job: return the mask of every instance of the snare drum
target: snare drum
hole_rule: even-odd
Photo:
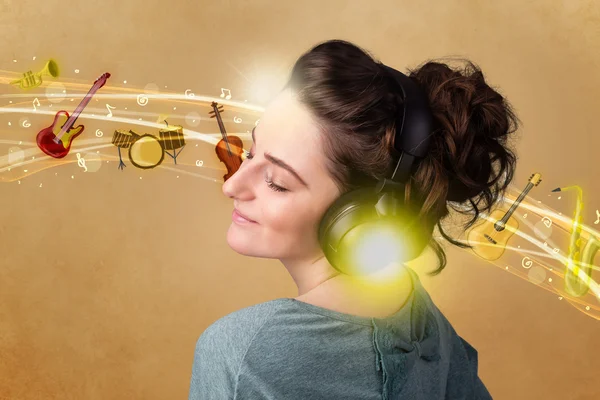
[[[130,145],[133,140],[131,133],[123,130],[115,130],[112,140],[112,144],[119,148],[129,148]]]
[[[183,127],[176,125],[171,125],[167,128],[159,131],[159,135],[163,145],[165,151],[179,149],[185,145],[185,141],[183,133]]]
[[[154,135],[148,134],[143,134],[129,146],[129,158],[132,164],[138,168],[145,169],[151,169],[161,164],[164,158],[164,149],[162,144]]]

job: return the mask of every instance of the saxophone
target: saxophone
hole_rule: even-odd
[[[582,189],[576,185],[562,188],[557,188],[551,191],[555,192],[571,190],[577,190],[577,202],[571,230],[571,236],[564,280],[566,292],[575,297],[580,297],[584,295],[588,292],[593,270],[593,261],[596,254],[600,248],[600,240],[592,234],[581,252],[581,229],[582,219],[581,212],[583,208],[582,193]]]

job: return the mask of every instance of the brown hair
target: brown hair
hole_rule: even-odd
[[[466,64],[462,69],[453,69],[446,64],[430,60],[407,73],[427,93],[434,120],[434,130],[429,153],[419,164],[406,186],[405,200],[411,203],[418,202],[421,217],[437,227],[444,238],[454,245],[464,248],[471,247],[450,237],[441,227],[441,220],[449,214],[449,207],[462,214],[475,214],[464,226],[465,230],[473,225],[482,211],[489,212],[494,204],[504,193],[513,178],[517,157],[507,146],[508,135],[518,128],[518,120],[505,98],[487,84],[480,69],[470,60],[459,60]],[[342,193],[367,185],[373,185],[377,179],[390,178],[396,163],[391,154],[397,113],[402,112],[402,98],[379,63],[366,51],[351,43],[341,40],[330,40],[319,44],[301,56],[296,62],[286,85],[309,110],[324,129],[322,136],[328,171]],[[432,275],[438,274],[446,266],[446,256],[440,244],[432,237],[429,243],[441,262]],[[469,202],[470,207],[452,207],[452,202],[460,204]]]

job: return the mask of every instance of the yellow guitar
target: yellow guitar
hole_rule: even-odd
[[[518,229],[519,225],[517,220],[511,217],[513,213],[530,190],[541,182],[541,174],[537,173],[531,175],[530,179],[527,185],[512,205],[509,210],[505,212],[500,209],[495,210],[490,213],[489,217],[482,222],[471,229],[467,236],[467,241],[469,245],[473,246],[474,253],[483,259],[491,261],[498,259],[504,253],[507,242]]]

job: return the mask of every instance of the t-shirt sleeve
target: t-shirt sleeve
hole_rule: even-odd
[[[192,369],[189,396],[189,400],[233,399],[233,395],[235,388],[235,380],[236,376],[227,360],[231,355],[231,349],[226,349],[223,345],[217,331],[214,326],[210,326],[200,337],[196,344]]]
[[[453,347],[449,365],[448,380],[448,384],[446,390],[446,399],[468,400],[491,400],[492,398],[487,389],[478,375],[478,354],[475,348],[457,334],[453,336]]]
[[[449,358],[448,365],[448,371],[446,389],[446,399],[459,400],[492,400],[492,397],[479,376],[478,371],[478,352],[473,346],[459,335],[440,310],[432,301],[428,294],[425,291],[428,300],[434,309],[441,335],[445,343],[444,347],[444,351]]]
[[[189,400],[234,400],[240,367],[247,350],[255,336],[262,326],[269,318],[274,310],[267,302],[234,312],[218,320],[206,329],[197,341],[194,354],[189,394]]]
[[[478,354],[475,348],[471,346],[468,342],[461,337],[459,337],[460,341],[464,347],[466,352],[469,363],[469,367],[471,374],[473,385],[473,392],[474,399],[483,400],[493,399],[492,398],[489,392],[480,378],[478,374]]]

